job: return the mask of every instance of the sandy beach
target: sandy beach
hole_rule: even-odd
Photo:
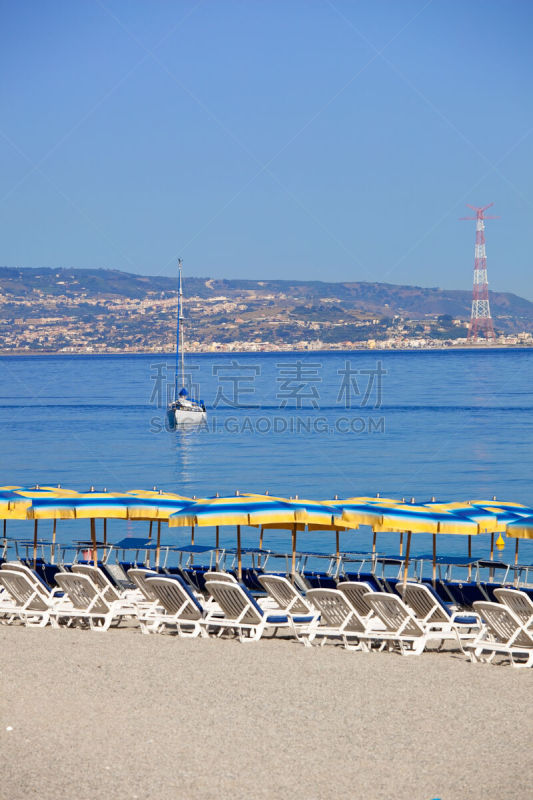
[[[531,793],[532,729],[530,703],[533,673],[504,665],[470,664],[458,650],[407,658],[391,653],[357,653],[332,646],[308,649],[294,641],[277,639],[248,644],[216,639],[186,640],[170,635],[142,636],[138,629],[115,629],[103,634],[80,630],[27,629],[19,626],[0,627],[2,662],[1,746],[2,758],[1,797],[11,800],[36,797],[51,800],[60,794],[80,800],[124,798],[331,798],[460,799],[526,797]]]

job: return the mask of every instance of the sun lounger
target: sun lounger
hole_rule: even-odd
[[[308,625],[313,619],[311,615],[295,616],[279,613],[270,613],[261,608],[253,596],[246,588],[239,584],[216,580],[210,580],[205,583],[209,592],[216,602],[218,607],[222,612],[223,616],[217,616],[217,612],[214,608],[209,610],[203,623],[208,628],[218,628],[220,634],[226,630],[235,630],[241,642],[259,640],[267,629],[274,630],[274,635],[278,628],[289,628],[296,637],[298,637],[297,628],[302,625]]]
[[[378,592],[372,592],[367,594],[365,598],[375,613],[382,621],[384,628],[376,633],[377,637],[381,639],[384,644],[398,645],[402,655],[418,655],[422,653],[429,641],[441,641],[449,637],[441,631],[434,630],[429,626],[418,621],[413,611],[396,595]]]
[[[37,581],[33,580],[21,570],[13,570],[1,569],[0,574],[0,585],[7,591],[8,599],[3,601],[0,612],[7,622],[11,622],[17,617],[28,626],[44,627],[50,619],[50,611],[54,604],[55,597],[53,592],[48,592],[47,596],[42,592]]]
[[[357,650],[369,650],[369,644],[368,640],[373,638],[373,632],[368,622],[360,616],[345,594],[338,589],[313,589],[308,592],[307,597],[312,604],[320,613],[320,622],[316,618],[301,631],[301,638],[306,646],[310,646],[318,638],[322,639],[321,646],[331,639],[340,639],[346,649]]]
[[[494,593],[498,602],[503,604],[511,610],[522,622],[523,626],[527,629],[533,628],[533,602],[528,594],[520,590],[502,587],[495,590]]]
[[[509,608],[501,603],[481,602],[476,602],[473,607],[485,623],[479,636],[472,642],[467,642],[464,647],[472,662],[483,661],[491,661],[497,653],[508,656],[513,667],[533,667],[533,634],[526,630],[521,619]],[[483,653],[489,653],[485,657]]]
[[[179,635],[191,637],[207,636],[206,630],[199,624],[205,615],[204,609],[188,585],[180,576],[166,577],[157,575],[145,577],[146,583],[157,599],[157,606],[139,617],[142,633],[153,633],[160,632],[166,628],[174,628]]]
[[[233,583],[238,583],[237,577],[231,573],[223,571],[209,571],[204,574],[206,582],[213,580],[226,582]]]
[[[344,573],[342,582],[359,582],[368,584],[370,586],[370,590],[381,591],[382,587],[376,576],[370,572],[355,572],[349,571]]]
[[[146,568],[130,568],[127,573],[127,577],[136,588],[137,594],[133,601],[135,605],[137,617],[140,623],[142,619],[149,616],[159,605],[159,599],[153,587],[148,584],[148,578],[155,577],[164,577],[154,570]]]
[[[16,571],[24,575],[34,584],[36,589],[43,597],[47,599],[50,597],[51,589],[44,581],[41,575],[31,568],[19,561],[9,561],[2,564],[0,568],[2,570]]]
[[[66,594],[50,612],[50,619],[53,626],[58,627],[61,619],[66,619],[69,623],[79,620],[87,622],[92,630],[105,631],[109,628],[112,622],[120,623],[121,618],[132,615],[131,610],[125,610],[120,601],[109,601],[105,599],[91,579],[87,575],[63,572],[56,575],[56,582]]]
[[[425,628],[439,631],[450,638],[459,638],[472,637],[479,633],[481,626],[481,621],[477,614],[452,611],[428,585],[412,582],[406,582],[405,586],[397,585],[397,591],[407,605],[414,613],[416,618]]]
[[[374,586],[366,582],[358,581],[343,581],[338,583],[337,587],[346,597],[362,618],[367,621],[376,615],[364,596],[370,592],[375,591]]]
[[[264,574],[258,577],[261,588],[265,590],[277,609],[284,613],[299,616],[306,615],[310,615],[318,617],[318,613],[309,602],[295,587],[286,577],[278,575]]]
[[[136,613],[135,596],[130,590],[120,593],[101,568],[93,565],[76,563],[72,565],[71,570],[72,574],[80,574],[89,577],[93,582],[102,596],[106,601],[121,605],[125,611],[129,610],[132,615]]]

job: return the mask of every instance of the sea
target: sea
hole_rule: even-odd
[[[77,489],[119,491],[154,487],[195,497],[251,492],[319,499],[377,495],[419,502],[430,500],[499,500],[533,504],[533,351],[525,349],[473,350],[189,354],[184,373],[191,395],[204,401],[208,410],[206,424],[170,428],[165,407],[174,390],[175,366],[172,354],[4,356],[0,358],[0,418],[1,422],[0,485],[60,485]],[[298,549],[328,553],[335,549],[334,534],[327,532],[299,534]],[[145,535],[148,523],[112,521],[108,527],[109,539]],[[341,534],[341,550],[366,551],[371,545],[369,528]],[[89,521],[60,521],[57,534],[62,541],[87,537]],[[441,536],[438,551],[444,555],[464,555],[467,544],[463,536]],[[267,531],[263,546],[285,552],[291,547],[288,531]],[[164,528],[163,543],[187,543],[189,530]],[[378,551],[398,552],[398,534],[379,534]],[[490,537],[481,535],[472,539],[473,556],[488,556]],[[430,536],[413,535],[413,553],[429,552]],[[31,535],[30,523],[9,523],[12,536]],[[533,542],[520,543],[521,560],[533,564]],[[196,530],[196,544],[212,544],[213,529]],[[244,528],[244,545],[257,546],[257,529]],[[222,543],[234,545],[235,530],[223,528]],[[502,557],[514,558],[514,543],[507,541]],[[52,522],[41,522],[39,534],[46,537]]]

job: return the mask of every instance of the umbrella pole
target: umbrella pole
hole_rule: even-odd
[[[195,542],[195,527],[193,524],[191,527],[191,546],[194,546]],[[191,553],[191,565],[194,564],[194,555],[195,554]]]
[[[34,531],[33,554],[33,569],[36,570],[37,552],[38,527],[38,521],[36,518],[34,521]]]
[[[432,573],[433,586],[435,589],[436,583],[436,534],[433,534],[433,561],[432,568],[433,572]]]
[[[340,562],[340,531],[336,530],[336,551],[337,569],[337,573],[338,573]]]
[[[514,559],[515,566],[518,565],[519,544],[519,540],[517,537],[515,545],[515,561]],[[519,573],[518,570],[515,570],[515,574],[513,582],[515,586],[518,586]]]
[[[241,526],[237,524],[237,548],[238,570],[238,580],[240,581],[242,578],[242,565],[241,542]]]
[[[402,556],[403,554],[403,535],[404,537],[403,531],[401,534],[400,532],[399,551],[399,555]]]
[[[372,565],[374,572],[376,568],[376,550],[377,534],[375,530],[373,528],[372,554],[373,558],[372,559]]]
[[[218,524],[215,528],[215,542],[216,552],[215,556],[216,560],[215,562],[216,564],[216,568],[218,571],[219,561],[219,528]]]
[[[145,552],[145,567],[151,569],[151,552],[147,549]],[[152,539],[153,527],[153,521],[150,519],[149,526],[148,540],[150,543]]]
[[[56,540],[57,520],[55,519],[54,518],[53,523],[52,543],[51,554],[51,563],[54,564],[55,562],[55,550]]]
[[[412,531],[407,532],[407,537],[406,552],[404,564],[403,584],[404,588],[407,581],[408,574],[409,560],[410,553],[411,539]]]
[[[263,526],[260,527],[259,544],[259,550],[261,551],[263,547],[263,536],[264,530]],[[262,563],[261,554],[259,554],[258,557],[258,567],[261,567]]]
[[[471,559],[472,555],[472,538],[470,534],[468,537],[468,558]],[[468,579],[470,582],[471,578],[471,573],[472,569],[471,564],[469,564],[468,569]]]
[[[160,548],[161,526],[161,522],[162,521],[158,520],[157,529],[157,540],[156,545],[155,562],[155,566],[157,570],[159,568],[160,554]]]
[[[292,556],[291,569],[291,573],[293,576],[295,572],[296,552],[297,524],[294,524],[292,530]]]
[[[495,534],[491,533],[490,555],[490,560],[493,561],[494,559],[494,538]],[[492,567],[489,572],[489,582],[493,582],[494,571]]]
[[[96,535],[96,530],[95,519],[91,517],[90,524],[91,532],[91,536],[93,551],[93,560],[94,566],[97,566],[97,562],[98,554],[97,556]]]

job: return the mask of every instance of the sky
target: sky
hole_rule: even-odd
[[[528,239],[533,209],[533,107],[531,103],[533,4],[526,0],[255,0],[0,0],[0,265],[23,267],[106,267],[144,274],[174,275],[177,256],[182,256],[186,275],[227,278],[371,281],[465,289],[472,286],[475,222],[459,221],[470,209],[493,202],[498,219],[486,223],[487,252],[490,288],[533,298],[533,274]]]

